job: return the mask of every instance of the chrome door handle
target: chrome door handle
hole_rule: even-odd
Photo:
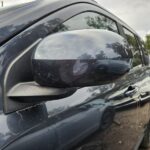
[[[138,92],[138,87],[136,87],[130,86],[124,93],[125,96],[127,97],[131,97]]]

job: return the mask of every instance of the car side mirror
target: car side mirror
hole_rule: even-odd
[[[47,37],[42,40],[38,40],[32,47],[31,51],[28,53],[20,56],[18,60],[13,63],[9,69],[9,73],[5,81],[7,81],[4,88],[4,112],[8,114],[9,113],[26,108],[28,107],[42,102],[54,100],[60,100],[63,98],[68,97],[75,93],[78,88],[87,86],[100,85],[112,82],[116,80],[124,75],[129,71],[132,66],[132,55],[128,49],[128,45],[125,39],[119,35],[110,31],[102,30],[90,29],[85,30],[81,30],[64,32],[51,35]],[[31,61],[31,70],[26,72],[30,74],[32,80],[26,80],[26,75],[22,78],[23,74],[21,74],[16,81],[12,82],[12,77],[14,77],[16,70],[19,70],[20,62],[26,62],[27,59],[29,62],[26,66],[30,65],[30,59]]]
[[[92,29],[86,29],[84,30],[70,31],[58,33],[49,36],[42,40],[37,47],[33,55],[32,62],[33,73],[35,81],[42,86],[54,87],[58,88],[79,87],[92,86],[96,85],[100,85],[112,82],[126,74],[130,69],[132,65],[131,63],[132,55],[129,49],[128,50],[128,45],[125,39],[121,36],[113,32],[104,30]]]

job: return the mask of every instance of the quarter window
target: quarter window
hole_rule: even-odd
[[[115,21],[114,21],[109,18],[104,16],[97,13],[91,12],[86,12],[75,16],[63,23],[60,27],[59,32],[60,30],[62,31],[71,30],[88,29],[102,29],[109,30],[115,32],[119,33],[118,32],[118,29],[116,24]]]

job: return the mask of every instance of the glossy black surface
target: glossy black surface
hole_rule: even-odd
[[[140,100],[147,102],[150,97],[149,93],[150,89],[149,85],[150,83],[150,69],[148,65],[141,62],[141,64],[133,67],[127,75],[115,82],[104,85],[92,87],[86,87],[78,89],[76,92],[69,97],[56,101],[46,102],[43,104],[29,104],[19,103],[7,97],[9,91],[16,83],[33,81],[31,65],[31,57],[36,45],[38,44],[38,40],[58,31],[58,26],[75,15],[87,11],[95,11],[109,17],[117,22],[119,33],[125,38],[122,26],[124,26],[132,31],[136,35],[134,31],[116,17],[98,6],[92,1],[85,0],[80,3],[82,1],[68,0],[62,0],[58,3],[48,4],[48,2],[40,1],[30,5],[27,5],[17,10],[13,10],[5,14],[0,14],[0,20],[4,20],[0,24],[0,36],[1,40],[0,55],[0,149],[4,149],[4,147],[11,150],[15,148],[16,144],[23,144],[25,149],[28,142],[30,143],[28,149],[34,150],[35,146],[36,145],[45,150],[53,149],[59,145],[56,140],[53,126],[56,122],[65,124],[65,116],[67,119],[69,112],[65,113],[64,117],[59,117],[58,112],[60,114],[76,105],[98,98],[99,100],[103,99],[107,101],[111,101],[117,108],[121,107],[126,105],[131,106],[131,100],[137,107],[137,102]],[[128,90],[129,86],[138,86],[138,91],[131,98],[123,94]],[[30,50],[11,67],[12,62],[19,56],[28,49]],[[67,125],[71,125],[73,128],[74,119],[71,119]],[[70,130],[66,126],[64,133],[68,134]],[[85,110],[93,110],[92,106],[91,107],[81,108]],[[140,115],[138,117],[134,114],[133,118],[139,119]],[[6,76],[9,66],[11,71]],[[26,11],[26,7],[30,7],[30,11]],[[53,141],[51,146],[48,141]],[[52,138],[48,137],[51,132]],[[117,135],[113,134],[112,139]],[[12,113],[7,115],[3,113]],[[92,119],[95,121],[95,115]],[[85,116],[88,117],[91,113]],[[142,54],[141,57],[145,59]],[[35,7],[36,4],[39,7]],[[76,111],[78,113],[78,107]],[[63,122],[60,122],[61,118]],[[133,109],[137,110],[136,107]],[[112,144],[118,144],[118,140],[117,143]]]
[[[132,54],[129,49],[127,42],[124,38],[113,32],[104,30],[89,29],[87,30],[80,30],[64,32],[51,35],[42,40],[37,47],[33,56],[32,64],[33,68],[34,76],[34,80],[38,83],[43,86],[58,87],[81,87],[88,86],[99,85],[111,82],[121,77],[126,74],[130,70],[132,66],[131,61],[132,63]]]
[[[23,149],[21,150],[30,149],[37,149],[32,147],[33,143],[41,149],[54,149],[52,150],[61,149],[66,149],[66,150],[76,143],[85,138],[86,136],[91,134],[92,132],[102,128],[103,130],[112,124],[112,122],[114,115],[113,108],[110,103],[105,103],[103,100],[97,100],[74,107],[70,109],[64,110],[62,114],[62,112],[56,111],[60,107],[62,105],[54,105],[51,107],[51,111],[47,109],[45,104],[42,104],[27,110],[5,116],[3,115],[0,116],[1,133],[0,134],[0,146],[4,145],[10,149]],[[107,125],[103,126],[101,119],[107,108],[112,114],[112,119]],[[28,137],[32,143],[29,142],[25,143],[21,141],[24,140],[24,136],[28,136]],[[9,141],[16,141],[17,139],[18,143],[10,144],[8,147]],[[36,134],[34,136],[34,132],[38,132],[40,140],[38,140]],[[47,133],[47,139],[45,136],[46,133],[43,132],[43,128]],[[42,131],[44,136],[40,135]],[[22,138],[21,139],[20,134],[23,134]],[[66,129],[71,131],[67,132],[66,133]],[[75,141],[72,143],[72,139]],[[45,143],[44,145],[43,147],[43,143]]]

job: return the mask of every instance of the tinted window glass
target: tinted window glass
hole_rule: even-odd
[[[129,46],[132,52],[134,57],[133,62],[133,67],[136,66],[140,65],[142,63],[140,53],[139,46],[137,41],[133,33],[128,30],[124,28],[124,32],[126,36],[126,38],[129,44]]]
[[[142,56],[144,53],[144,55],[148,55],[149,52],[147,48],[146,47],[147,45],[145,44],[147,43],[148,45],[149,41],[148,43],[146,42],[145,42],[139,37],[138,36],[138,40],[140,47],[141,48],[143,53],[142,52]]]
[[[109,30],[115,32],[119,33],[118,32],[118,31],[116,23],[112,20],[104,16],[97,13],[90,12],[87,12],[80,14],[70,19],[63,23],[62,28],[61,26],[61,30],[65,31],[66,30],[70,30],[87,29],[104,29]]]

